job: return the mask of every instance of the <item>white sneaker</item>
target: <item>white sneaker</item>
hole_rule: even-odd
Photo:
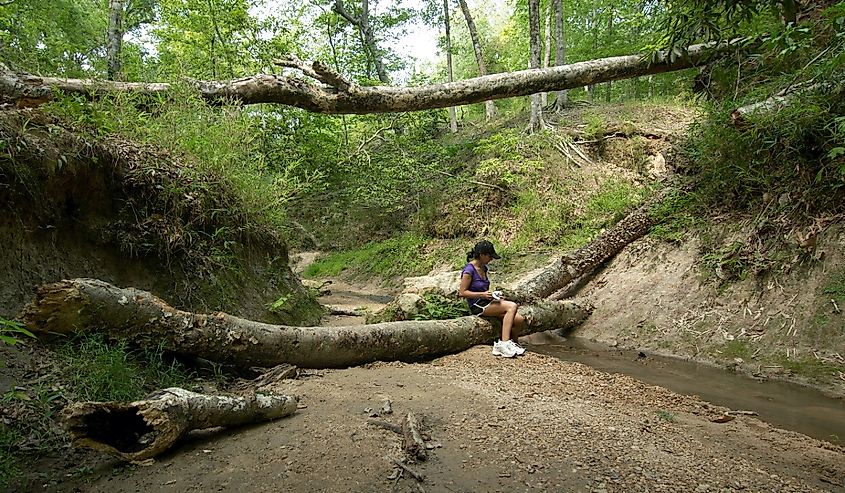
[[[514,358],[517,354],[513,346],[507,343],[510,341],[496,341],[493,345],[492,355],[496,356],[500,356],[508,358]]]
[[[516,354],[518,355],[522,355],[525,353],[526,349],[517,343],[515,339],[511,339],[507,341],[506,341],[513,349]]]

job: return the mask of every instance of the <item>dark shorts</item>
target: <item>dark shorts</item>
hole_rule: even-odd
[[[489,306],[492,300],[484,299],[479,299],[472,305],[470,305],[470,312],[474,315],[478,315],[482,314],[487,306]]]

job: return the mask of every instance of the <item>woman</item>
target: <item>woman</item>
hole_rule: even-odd
[[[459,296],[467,299],[470,311],[475,315],[502,318],[502,329],[501,340],[494,342],[492,354],[496,356],[513,357],[524,353],[525,349],[518,345],[511,337],[513,332],[517,331],[522,326],[524,319],[517,311],[518,305],[511,301],[504,300],[497,292],[495,297],[489,290],[490,285],[487,264],[494,259],[502,258],[495,252],[493,244],[485,239],[477,243],[473,249],[467,255],[467,265],[462,269]]]

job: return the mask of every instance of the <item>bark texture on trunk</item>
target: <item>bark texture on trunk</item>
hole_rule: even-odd
[[[556,50],[555,51],[555,66],[561,66],[565,64],[565,34],[563,20],[563,11],[562,0],[553,0],[554,17]],[[554,105],[555,111],[561,111],[568,105],[568,95],[566,90],[557,91],[556,99]]]
[[[471,316],[451,320],[407,321],[343,327],[294,327],[267,324],[243,319],[220,312],[212,314],[195,314],[176,309],[150,293],[132,288],[119,288],[102,281],[91,279],[73,279],[39,287],[34,301],[25,307],[20,316],[26,326],[38,332],[67,334],[95,327],[112,337],[125,339],[142,346],[160,346],[170,351],[243,367],[261,366],[269,367],[284,363],[310,368],[348,367],[375,361],[413,361],[461,351],[478,344],[486,344],[498,337],[501,331],[500,321]],[[592,308],[585,300],[568,300],[563,302],[543,301],[518,309],[527,322],[520,334],[576,327],[588,317]]]
[[[480,40],[475,23],[473,19],[466,0],[459,0],[460,6],[464,15],[470,35],[477,64],[479,72],[479,76],[483,76],[487,75],[487,71],[482,52]],[[486,121],[492,120],[496,114],[495,104],[491,99],[485,102],[485,117]]]
[[[652,61],[639,55],[620,56],[581,62],[563,66],[490,75],[448,83],[416,87],[362,87],[345,80],[321,63],[302,64],[296,67],[323,84],[317,84],[301,78],[266,74],[225,81],[195,81],[195,86],[203,98],[212,103],[234,100],[244,104],[273,103],[295,106],[314,112],[333,114],[358,114],[415,111],[453,106],[592,85],[601,82],[680,70],[704,64],[716,55],[732,51],[735,43],[696,45],[689,47],[689,56],[671,61],[663,52]],[[83,79],[70,79],[14,73],[0,66],[0,102],[16,103],[20,106],[35,106],[53,99],[55,90],[71,93],[79,93],[94,97],[117,91],[159,95],[172,89],[169,83],[130,83]]]
[[[364,48],[369,54],[371,59],[374,64],[379,80],[385,84],[389,84],[390,80],[383,62],[380,49],[378,48],[369,19],[369,5],[368,0],[362,0],[361,5],[361,12],[359,16],[355,17],[346,10],[341,0],[336,0],[333,9],[336,13],[358,28]]]
[[[656,203],[664,197],[667,192],[663,191],[654,199],[649,201],[624,218],[611,228],[599,235],[596,239],[572,253],[555,260],[550,264],[527,275],[525,279],[517,283],[513,289],[506,292],[507,298],[522,302],[530,302],[530,300],[546,298],[567,285],[573,280],[589,273],[604,261],[609,259],[618,253],[627,245],[645,235],[657,222],[651,212]]]
[[[529,16],[530,56],[530,68],[536,70],[540,68],[540,23],[539,0],[528,0]],[[540,92],[531,94],[530,101],[530,113],[529,132],[534,133],[542,129],[543,125],[541,99]]]
[[[831,88],[821,84],[817,83],[795,88],[788,88],[764,100],[736,108],[731,113],[731,124],[738,125],[745,123],[748,117],[754,115],[763,115],[778,111],[789,106],[802,96],[822,89],[831,90]],[[832,91],[837,93],[844,89],[845,86],[842,86],[837,90]]]
[[[156,456],[169,449],[181,436],[192,430],[240,425],[257,422],[273,420],[293,414],[297,408],[297,399],[289,396],[257,394],[247,397],[237,397],[199,394],[180,388],[169,388],[155,392],[141,400],[129,403],[119,402],[84,402],[72,404],[63,411],[62,424],[70,433],[73,444],[77,446],[106,452],[128,461],[142,461]]]
[[[119,80],[121,73],[121,50],[123,33],[124,0],[109,0],[109,17],[107,47],[107,75],[110,80]]]
[[[447,82],[451,82],[454,80],[451,47],[451,41],[450,24],[448,0],[443,0],[445,31],[445,44],[447,64]],[[450,126],[451,133],[457,133],[457,127],[456,110],[454,106],[449,106]]]

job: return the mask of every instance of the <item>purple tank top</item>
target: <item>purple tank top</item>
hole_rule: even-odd
[[[481,277],[472,263],[467,263],[461,273],[461,277],[465,274],[470,274],[471,280],[468,290],[474,292],[481,292],[488,291],[490,285],[489,278],[485,279]],[[481,298],[467,298],[467,304],[471,307],[477,303]],[[487,269],[484,265],[485,274],[487,274]]]

